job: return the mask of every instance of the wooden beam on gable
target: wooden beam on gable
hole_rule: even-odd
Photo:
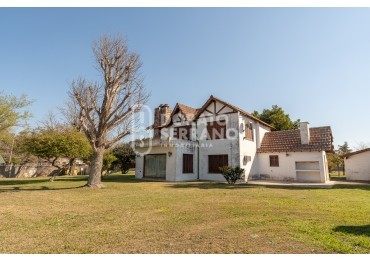
[[[219,114],[226,106],[227,105],[223,105],[216,113],[216,115],[220,115]]]

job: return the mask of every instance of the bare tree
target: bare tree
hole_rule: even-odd
[[[366,143],[362,141],[361,142],[357,142],[356,146],[354,148],[355,151],[357,151],[365,149],[370,148],[370,143]]]
[[[142,64],[137,54],[128,51],[125,39],[119,36],[112,37],[108,36],[104,36],[93,43],[93,51],[98,71],[102,73],[103,78],[102,82],[90,82],[82,78],[72,82],[69,93],[69,97],[67,118],[71,123],[82,129],[89,140],[93,148],[93,156],[89,178],[86,186],[94,188],[101,188],[101,174],[104,151],[110,148],[123,138],[131,134],[135,127],[139,122],[135,115],[142,110],[143,105],[147,102],[149,95],[145,90],[142,78],[140,74],[140,69]]]
[[[43,127],[44,129],[53,130],[54,130],[60,127],[62,124],[58,119],[54,112],[51,110],[49,110],[46,116],[39,122],[42,128]]]

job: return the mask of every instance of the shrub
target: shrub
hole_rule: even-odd
[[[241,176],[245,171],[245,170],[239,167],[235,167],[223,166],[224,167],[220,167],[220,170],[225,179],[227,180],[228,184],[235,184],[237,180],[238,180],[242,177]]]

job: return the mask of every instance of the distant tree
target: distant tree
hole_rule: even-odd
[[[111,148],[122,139],[132,133],[139,122],[135,115],[141,111],[143,106],[147,101],[149,96],[145,91],[142,78],[140,73],[141,63],[138,54],[128,51],[125,39],[121,37],[115,37],[103,36],[93,44],[93,51],[95,58],[96,67],[102,77],[101,82],[90,82],[84,79],[80,79],[73,81],[69,92],[68,111],[65,111],[70,122],[77,125],[82,129],[89,141],[93,149],[91,168],[88,181],[86,186],[93,188],[101,188],[101,172],[103,165],[103,161],[104,151]]]
[[[329,171],[334,171],[332,170],[337,169],[340,176],[340,168],[344,167],[344,154],[345,156],[348,152],[349,153],[353,151],[350,149],[347,141],[345,141],[343,145],[338,145],[338,149],[337,150],[336,149],[334,154],[328,154],[328,165]]]
[[[264,109],[262,113],[260,113],[257,111],[253,111],[253,116],[254,116],[267,123],[271,125],[275,128],[276,131],[283,130],[298,129],[300,120],[299,119],[293,122],[290,118],[289,114],[285,114],[284,110],[280,107],[276,105],[273,105],[271,109]]]
[[[74,172],[74,162],[77,158],[86,159],[90,157],[92,152],[91,146],[84,134],[72,128],[64,127],[60,126],[60,129],[51,129],[39,128],[23,136],[22,149],[25,152],[46,160],[50,162],[54,167],[58,168],[61,173],[67,170],[68,166],[70,174]],[[60,165],[57,163],[59,158],[68,158],[70,162],[66,165]]]
[[[113,169],[113,163],[118,160],[117,159],[110,151],[105,151],[104,153],[103,160],[102,175],[105,175],[110,172],[109,171]]]
[[[370,143],[366,143],[361,141],[362,142],[358,142],[354,148],[355,151],[363,150],[369,148],[370,148]]]
[[[27,119],[31,116],[29,112],[23,109],[33,103],[27,99],[26,95],[21,95],[20,97],[9,95],[3,95],[0,92],[0,139],[2,134],[7,134],[14,126],[19,126],[22,121]]]
[[[117,159],[117,161],[120,165],[120,167],[122,174],[126,174],[129,170],[131,168],[135,167],[135,153],[131,146],[132,145],[122,143],[122,144],[117,145],[112,151],[112,152]]]
[[[37,158],[33,156],[30,154],[23,152],[22,147],[23,137],[26,132],[27,131],[23,131],[15,135],[14,133],[3,134],[1,139],[0,140],[0,153],[8,164],[23,164],[29,162],[37,162]]]
[[[328,154],[327,157],[328,163],[328,167],[330,172],[334,171],[336,168],[337,170],[344,166],[344,162],[343,157],[336,153],[332,153],[334,154]]]
[[[348,153],[352,152],[352,149],[350,149],[347,141],[345,141],[343,145],[338,145],[337,153],[340,155],[344,155]]]

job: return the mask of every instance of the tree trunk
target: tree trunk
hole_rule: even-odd
[[[90,171],[88,181],[86,185],[87,187],[96,188],[100,188],[102,187],[101,180],[101,175],[103,160],[104,150],[106,150],[102,147],[100,148],[96,148],[98,149],[93,152],[93,159],[92,159]]]

